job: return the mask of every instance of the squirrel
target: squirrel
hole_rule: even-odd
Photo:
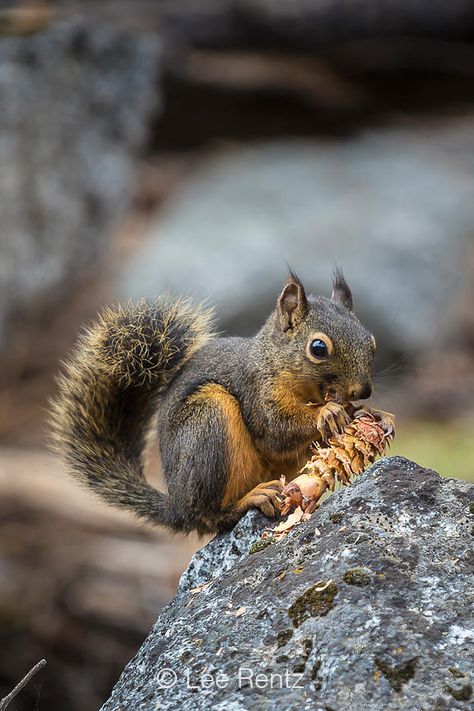
[[[109,503],[132,511],[141,519],[182,532],[214,533],[233,527],[246,511],[254,506],[270,517],[278,515],[282,474],[290,481],[307,460],[311,443],[323,441],[347,426],[349,402],[371,396],[375,339],[354,314],[351,291],[340,269],[335,270],[331,298],[307,296],[300,280],[291,271],[273,311],[255,337],[224,337],[214,332],[212,310],[184,299],[163,296],[152,303],[145,301],[104,309],[97,321],[84,333],[58,381],[59,392],[52,405],[51,430],[53,446],[71,472]],[[150,434],[157,429],[167,496],[145,481],[143,456]]]

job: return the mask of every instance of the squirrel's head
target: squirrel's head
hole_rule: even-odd
[[[292,272],[277,301],[276,309],[261,331],[277,348],[269,358],[288,375],[287,382],[304,400],[316,403],[331,399],[341,403],[370,397],[372,390],[372,370],[376,344],[374,337],[361,323],[354,313],[351,291],[340,270],[335,271],[331,298],[307,296],[300,280]]]

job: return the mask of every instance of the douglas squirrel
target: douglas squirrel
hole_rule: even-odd
[[[97,322],[82,337],[59,380],[59,395],[53,404],[52,427],[53,445],[71,472],[109,502],[132,511],[144,520],[180,531],[214,532],[232,527],[249,507],[257,507],[270,517],[278,513],[278,495],[281,490],[280,474],[290,480],[307,460],[309,445],[343,429],[350,419],[345,409],[350,401],[370,397],[375,340],[353,313],[351,292],[339,269],[335,274],[331,299],[307,296],[299,279],[291,273],[268,320],[253,338],[220,337],[212,332],[212,311],[181,299],[159,298],[153,303],[143,302],[104,310]],[[156,490],[144,478],[143,457],[148,437],[157,425],[167,495]]]

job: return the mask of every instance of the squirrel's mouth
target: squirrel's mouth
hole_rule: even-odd
[[[319,382],[316,384],[312,383],[311,393],[308,393],[307,402],[308,405],[316,406],[320,406],[329,401],[337,403],[342,405],[347,402],[347,398],[344,397],[344,394],[334,387],[334,383],[323,383]]]
[[[348,400],[343,397],[340,392],[333,388],[328,388],[324,395],[324,402],[329,402],[329,401],[337,403],[342,405]]]
[[[349,389],[343,386],[336,386],[333,379],[329,380],[316,380],[306,381],[304,385],[300,385],[300,389],[299,394],[302,400],[309,406],[320,406],[328,402],[333,402],[342,405],[347,405],[354,398],[350,398]]]

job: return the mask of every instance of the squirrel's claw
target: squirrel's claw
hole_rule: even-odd
[[[283,487],[280,480],[274,480],[267,482],[263,482],[252,489],[244,498],[243,504],[245,508],[259,508],[268,518],[273,518],[280,514],[281,502],[279,496]]]
[[[378,423],[385,433],[385,437],[393,437],[395,430],[395,415],[391,413],[373,408],[364,407],[366,408],[360,408],[360,416],[362,416],[367,412],[373,415],[376,419]],[[359,413],[356,412],[356,419]]]
[[[328,402],[318,410],[316,426],[324,441],[328,441],[332,437],[343,432],[345,428],[350,422],[350,417],[343,406],[334,402]]]

